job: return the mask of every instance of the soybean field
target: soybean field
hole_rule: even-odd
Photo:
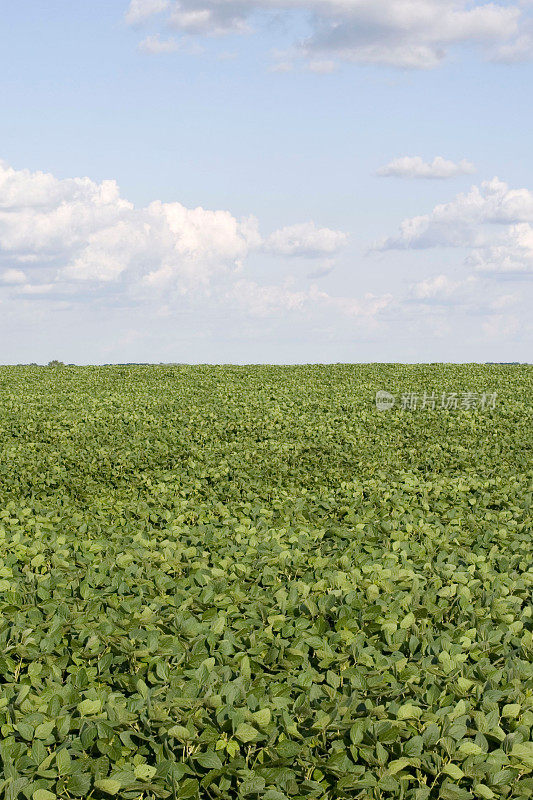
[[[8,800],[136,799],[248,800],[464,800],[533,797],[533,545],[531,521],[533,368],[526,365],[219,366],[0,367],[0,795]],[[380,389],[395,396],[393,407],[378,411],[374,398]]]

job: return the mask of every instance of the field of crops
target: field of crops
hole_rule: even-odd
[[[284,800],[532,798],[533,794],[533,546],[531,525],[533,368],[525,366],[338,366],[322,367],[2,367],[0,373],[0,795],[6,799],[145,798]],[[374,396],[381,389],[393,392],[498,392],[495,407],[375,410]]]

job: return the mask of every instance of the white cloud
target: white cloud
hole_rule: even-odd
[[[533,274],[533,193],[527,189],[510,189],[506,183],[494,178],[470,189],[467,193],[458,194],[452,202],[436,206],[430,214],[406,219],[401,223],[399,234],[385,239],[375,245],[374,250],[453,248],[463,248],[467,250],[465,265],[476,272],[503,277],[526,277]]]
[[[359,316],[371,318],[387,309],[393,302],[394,298],[391,293],[385,293],[380,296],[367,291],[361,300],[347,297],[334,297],[330,298],[330,305],[336,310],[352,316]]]
[[[384,177],[419,178],[428,179],[441,179],[452,178],[461,175],[472,174],[475,170],[474,165],[465,159],[458,162],[447,160],[440,156],[435,157],[432,162],[426,162],[420,157],[412,157],[406,156],[395,159],[385,166],[377,170],[377,175]]]
[[[180,46],[179,42],[175,38],[165,39],[161,39],[159,35],[150,35],[143,40],[139,45],[139,51],[150,54],[158,54],[176,52]]]
[[[482,46],[491,58],[508,61],[526,57],[532,40],[529,11],[519,2],[478,2],[474,5],[468,0],[174,0],[168,4],[158,0],[133,0],[126,15],[127,22],[138,22],[168,9],[165,20],[167,26],[192,35],[213,36],[249,33],[252,29],[252,21],[259,24],[257,12],[284,13],[299,12],[309,33],[295,48],[295,53],[309,60],[310,64],[327,64],[327,71],[332,68],[336,60],[383,64],[401,68],[432,69],[444,61],[450,48],[457,45]]]
[[[468,256],[466,263],[478,272],[504,276],[522,276],[533,275],[533,226],[527,223],[508,226],[498,244],[491,244],[477,248]]]
[[[50,283],[46,284],[29,284],[29,283],[22,286],[19,290],[21,294],[28,295],[39,295],[48,294],[54,291],[55,285]]]
[[[3,272],[0,276],[0,282],[7,285],[16,285],[25,283],[27,279],[26,275],[23,271],[14,269],[8,269]]]
[[[475,283],[475,279],[471,277],[464,280],[455,281],[443,274],[442,274],[417,282],[411,286],[411,294],[414,299],[421,301],[437,301],[446,302],[457,295],[458,291],[467,288],[471,288],[472,284]]]
[[[124,198],[114,180],[97,183],[87,178],[60,180],[50,174],[14,169],[0,162],[0,297],[3,315],[9,313],[13,319],[37,319],[39,313],[80,313],[86,320],[101,312],[116,320],[146,320],[146,331],[160,319],[163,338],[171,331],[184,338],[193,328],[199,338],[229,333],[239,341],[244,327],[251,338],[267,331],[308,341],[308,336],[355,337],[380,336],[421,317],[452,325],[461,315],[492,324],[510,332],[508,311],[524,316],[521,304],[509,309],[500,285],[487,277],[490,269],[502,271],[502,258],[511,259],[513,270],[533,268],[533,241],[529,219],[533,212],[533,200],[527,190],[513,190],[496,180],[474,188],[423,218],[418,231],[436,246],[454,237],[438,238],[447,224],[453,231],[463,216],[466,225],[458,241],[480,243],[468,246],[471,277],[432,276],[412,285],[402,297],[394,297],[387,285],[373,293],[365,275],[365,289],[342,286],[343,275],[351,283],[356,272],[343,273],[341,265],[335,275],[336,293],[323,291],[314,280],[335,267],[335,254],[347,244],[347,234],[309,222],[284,227],[264,237],[254,216],[239,219],[226,210],[212,210],[156,201],[138,208]],[[296,264],[302,273],[291,279],[284,277]],[[271,278],[258,278],[272,265]],[[305,270],[302,259],[317,259]],[[477,239],[468,229],[478,230]]]
[[[59,206],[66,195],[74,200],[79,201],[89,198],[97,205],[102,205],[116,200],[118,196],[118,188],[115,181],[103,181],[98,187],[89,178],[80,178],[68,179],[60,181],[52,175],[38,171],[32,172],[26,169],[15,170],[0,160],[0,210],[6,209],[19,212],[26,208],[39,209],[49,209]]]
[[[515,295],[511,294],[504,294],[496,297],[491,303],[491,309],[496,310],[500,310],[516,304],[518,299]]]
[[[280,255],[291,256],[316,257],[336,253],[346,245],[348,237],[344,232],[325,228],[318,228],[313,222],[308,222],[285,227],[273,233],[265,243],[266,248],[272,252]]]
[[[283,73],[288,73],[294,71],[294,63],[288,60],[283,60],[273,64],[269,69],[270,72]]]
[[[308,62],[307,69],[311,72],[318,74],[330,74],[335,71],[337,66],[335,61],[322,59],[322,60],[316,59],[318,60],[311,60]]]
[[[153,16],[161,13],[170,7],[170,0],[131,0],[125,19],[128,24],[134,25],[145,21]]]
[[[408,308],[413,309],[411,319],[416,328],[424,319],[433,336],[440,329],[442,335],[451,336],[457,333],[458,326],[463,326],[467,323],[468,332],[463,343],[475,336],[490,340],[511,340],[519,333],[526,337],[526,328],[531,328],[529,321],[531,304],[525,295],[502,293],[500,284],[480,274],[471,274],[464,278],[458,278],[443,274],[438,274],[412,284],[404,303],[396,304],[405,319],[409,320]]]
[[[310,309],[314,310],[331,311],[351,317],[366,319],[372,318],[389,307],[393,301],[393,296],[389,293],[378,296],[368,292],[361,298],[352,298],[333,296],[319,289],[316,285],[312,285],[309,289],[297,290],[291,287],[290,282],[280,285],[263,286],[248,280],[239,280],[227,294],[227,299],[237,303],[248,312],[258,316],[268,316],[281,310],[290,311],[294,310],[303,311]]]
[[[49,174],[14,169],[0,162],[0,257],[9,258],[12,264],[29,262],[42,267],[54,267],[56,280],[111,282],[128,272],[130,279],[164,266],[171,271],[174,279],[188,284],[203,283],[211,274],[234,268],[260,240],[254,220],[237,220],[228,211],[210,211],[202,208],[188,209],[178,203],[162,203],[157,201],[144,208],[136,208],[122,197],[114,180],[97,184],[87,178],[60,180]]]
[[[323,264],[315,269],[308,273],[306,277],[309,279],[318,279],[326,276],[332,273],[335,268],[335,259],[326,259]]]
[[[253,8],[253,2],[249,4],[245,2],[217,2],[189,1],[183,2],[173,2],[169,20],[169,26],[193,34],[197,34],[213,36],[222,36],[228,34],[241,34],[250,32],[248,17]]]
[[[448,317],[457,312],[470,314],[474,318],[490,318],[495,314],[501,315],[507,313],[508,309],[514,306],[516,311],[520,306],[522,301],[527,305],[527,300],[516,295],[508,293],[502,294],[498,284],[479,274],[471,274],[464,278],[453,278],[444,274],[438,274],[416,282],[411,285],[407,300],[409,304],[413,305],[423,313],[443,314]]]
[[[482,328],[487,338],[495,340],[505,340],[511,338],[520,333],[525,333],[524,327],[520,319],[513,315],[507,315],[495,314],[490,316],[482,324]]]
[[[529,61],[532,59],[533,47],[533,19],[529,16],[521,21],[519,35],[508,41],[502,43],[497,46],[493,55],[492,60],[503,63],[511,64]],[[522,5],[527,6],[533,6],[532,0],[522,0]]]
[[[7,261],[10,266],[0,277],[2,284],[20,295],[86,295],[95,290],[135,303],[159,296],[168,305],[185,297],[217,298],[221,304],[232,298],[248,299],[248,305],[263,314],[265,310],[292,311],[309,307],[336,308],[347,315],[378,313],[382,306],[374,301],[357,306],[356,299],[335,299],[313,288],[299,291],[286,285],[260,285],[246,275],[246,265],[251,255],[261,253],[280,259],[295,257],[318,258],[338,252],[348,239],[343,232],[319,227],[312,222],[285,227],[263,239],[254,216],[237,219],[227,210],[190,209],[177,202],[165,203],[156,200],[143,208],[137,208],[122,197],[115,181],[94,182],[87,178],[60,180],[49,174],[15,169],[0,161],[0,264]],[[16,268],[17,264],[25,264],[25,271]]]
[[[491,236],[505,240],[512,228],[506,227],[525,222],[533,222],[533,193],[526,189],[511,190],[506,183],[495,178],[458,195],[451,202],[437,205],[430,214],[409,218],[402,222],[399,235],[385,240],[378,245],[378,249],[427,248],[442,246],[476,247],[491,243]]]

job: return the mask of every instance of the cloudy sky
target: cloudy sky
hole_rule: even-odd
[[[82,364],[131,361],[186,362],[531,361],[533,288],[533,0],[108,0],[4,0],[0,11],[0,363],[60,360]]]

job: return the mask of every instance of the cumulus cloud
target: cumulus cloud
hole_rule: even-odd
[[[461,175],[471,174],[476,171],[474,165],[465,159],[458,162],[451,161],[439,156],[435,157],[432,162],[426,162],[420,157],[414,157],[404,156],[396,159],[377,170],[377,175],[383,177],[419,178],[426,179],[441,179],[452,178]]]
[[[309,289],[299,290],[292,288],[289,281],[285,285],[272,286],[263,286],[253,281],[245,280],[239,280],[231,289],[226,296],[248,311],[258,316],[268,316],[281,310],[295,310],[304,311],[310,308],[321,308],[322,310],[340,313],[349,317],[372,318],[389,307],[393,301],[393,296],[389,293],[378,295],[367,293],[361,298],[352,298],[333,296],[319,289],[316,285],[312,285]]]
[[[315,269],[308,273],[306,277],[309,279],[318,279],[326,276],[332,273],[335,268],[335,259],[327,259],[323,264]]]
[[[180,46],[179,42],[175,38],[161,39],[159,35],[150,35],[143,40],[139,45],[139,51],[151,54],[158,54],[176,52]]]
[[[313,258],[338,252],[346,245],[348,237],[344,232],[325,228],[319,228],[312,222],[308,222],[284,227],[271,235],[265,243],[266,249],[274,253],[287,256],[300,256]]]
[[[520,318],[514,315],[506,315],[494,314],[482,323],[482,328],[487,338],[499,341],[511,338],[524,331],[524,326]]]
[[[335,71],[336,67],[335,61],[329,60],[320,60],[310,60],[307,65],[307,69],[311,72],[319,74],[329,74]]]
[[[520,277],[533,276],[533,227],[527,223],[512,225],[506,230],[499,243],[479,247],[470,254],[466,260],[467,265],[471,266],[477,272],[510,277],[515,276]]]
[[[253,9],[254,3],[242,2],[220,2],[188,0],[184,2],[173,2],[169,18],[169,26],[193,34],[220,36],[228,34],[242,34],[251,31],[248,22],[248,18]]]
[[[444,61],[450,48],[457,45],[482,46],[493,59],[516,60],[531,54],[530,13],[521,2],[480,2],[473,4],[467,0],[174,0],[132,0],[126,15],[127,22],[136,23],[165,11],[165,26],[193,35],[212,36],[249,33],[252,29],[252,21],[258,23],[258,12],[275,14],[299,12],[309,33],[294,45],[295,55],[308,59],[310,64],[325,65],[324,70],[330,71],[337,60],[382,64],[403,68],[432,69]]]
[[[519,332],[524,337],[529,326],[530,306],[525,296],[501,292],[499,284],[480,274],[471,274],[466,277],[454,277],[444,274],[438,274],[412,284],[403,304],[398,304],[400,311],[406,320],[411,319],[415,326],[420,326],[421,321],[425,319],[426,334],[437,335],[440,328],[440,334],[449,336],[468,320],[469,337],[478,336],[482,339],[499,339],[503,341],[513,339]],[[414,311],[410,316],[409,307]]]
[[[530,15],[521,21],[519,35],[501,43],[497,46],[492,56],[492,60],[497,62],[509,64],[531,61],[533,49],[533,20]],[[530,0],[522,0],[522,5],[528,6],[533,6]]]
[[[518,299],[516,295],[510,294],[504,294],[496,297],[491,303],[491,310],[500,310],[512,306],[516,304]]]
[[[438,205],[428,214],[406,219],[401,224],[399,234],[385,239],[374,246],[375,250],[412,249],[425,249],[443,247],[467,248],[468,254],[465,263],[476,271],[497,274],[525,274],[533,272],[533,193],[527,189],[512,189],[504,182],[495,178],[458,195],[451,202]]]
[[[289,260],[294,257],[319,258],[336,253],[347,243],[346,234],[308,222],[285,227],[265,237],[261,235],[258,221],[252,216],[238,219],[225,210],[190,209],[177,202],[166,203],[155,201],[139,209],[122,197],[115,181],[94,182],[88,178],[60,180],[49,174],[15,169],[0,161],[0,263],[9,267],[0,274],[0,283],[17,295],[35,296],[53,294],[75,296],[97,291],[100,298],[105,291],[134,303],[158,296],[168,304],[187,296],[204,297],[222,304],[235,301],[262,315],[277,311],[305,311],[311,308],[334,309],[348,316],[376,314],[388,304],[381,298],[333,298],[315,287],[299,290],[285,284],[260,285],[245,273],[248,261],[254,253]]]
[[[409,218],[402,222],[399,235],[387,239],[379,246],[383,249],[408,248],[426,248],[440,246],[472,246],[485,241],[488,233],[484,226],[490,225],[503,226],[526,222],[533,222],[533,193],[526,189],[511,190],[506,183],[494,177],[491,181],[485,181],[479,186],[473,186],[468,192],[459,194],[449,203],[437,205],[430,214]]]
[[[170,7],[170,0],[131,0],[125,18],[127,23],[133,25],[141,23],[157,14],[161,13]]]
[[[17,285],[22,284],[26,282],[26,276],[24,272],[20,270],[13,269],[9,269],[4,271],[0,275],[0,282],[7,285]]]
[[[446,302],[457,294],[458,291],[470,286],[475,283],[475,279],[471,277],[458,281],[450,279],[447,275],[442,274],[414,283],[411,288],[411,294],[412,298],[420,301],[437,301]]]
[[[431,305],[457,305],[463,303],[471,303],[476,299],[473,293],[479,291],[479,279],[471,275],[464,279],[454,280],[447,275],[440,274],[412,284],[410,294],[410,299],[420,303],[427,303]]]
[[[54,291],[56,287],[51,283],[46,283],[34,284],[26,283],[19,290],[21,294],[26,295],[41,295],[48,294]]]
[[[137,208],[122,197],[115,181],[94,182],[87,178],[60,180],[49,174],[14,169],[0,162],[0,259],[9,259],[12,264],[21,263],[54,269],[55,280],[113,282],[126,273],[133,279],[165,267],[175,280],[190,284],[206,282],[211,274],[236,268],[252,247],[257,247],[261,240],[254,219],[237,220],[227,211],[212,211],[201,208],[189,209],[178,203],[154,202],[144,208]]]

